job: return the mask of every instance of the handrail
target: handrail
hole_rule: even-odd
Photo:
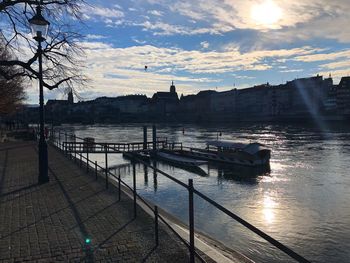
[[[302,263],[311,262],[306,259],[292,250],[261,230],[251,224],[235,214],[216,202],[197,190],[192,187],[192,191],[200,197],[211,204],[222,212],[224,213],[253,232],[292,258],[299,262],[304,262]],[[137,161],[143,164],[157,172],[163,175],[169,179],[182,186],[189,190],[189,186],[179,180],[168,174],[140,159],[136,157],[134,157]],[[99,143],[94,143],[97,144],[104,145],[104,147],[108,148],[107,144]],[[146,204],[146,202],[137,194],[138,198]],[[126,184],[127,187],[132,191],[134,190]],[[192,149],[191,147],[184,147],[182,148],[187,148]],[[100,167],[104,170],[106,168]],[[125,183],[120,179],[123,184]],[[154,211],[150,206],[149,208]],[[110,171],[109,174],[113,174]],[[167,224],[169,228],[171,226]],[[79,138],[78,136],[74,138]],[[171,229],[174,231],[176,230]],[[182,143],[181,146],[182,147]]]
[[[208,197],[197,190],[193,189],[194,193],[206,201],[213,205],[218,209],[235,220],[267,241],[291,257],[299,262],[310,262],[289,248],[270,236],[254,226],[238,216]],[[137,161],[158,172],[158,171],[166,177],[188,189],[188,185],[187,185],[170,175],[169,175],[162,171],[150,165],[146,162],[136,157]]]
[[[157,217],[182,241],[189,249],[190,245],[190,244],[178,234],[175,230],[162,216],[157,213]],[[74,152],[79,156],[81,161],[86,160],[85,164],[89,167],[92,167],[88,164],[91,163],[95,165],[95,168],[98,167],[102,170],[106,170],[107,169],[103,167],[92,161],[87,157],[86,157],[81,153]],[[133,189],[119,177],[119,178],[114,174],[110,171],[107,171],[107,174],[124,185],[129,190],[134,193],[134,189]],[[146,205],[151,211],[155,213],[155,209],[142,197],[136,192],[135,195],[138,199]],[[206,261],[200,256],[196,250],[193,251],[194,254],[200,261],[205,263]],[[158,172],[165,175],[166,176],[170,176],[168,175],[162,171],[156,168],[152,167],[154,169],[160,171]],[[107,144],[101,143],[99,144],[102,145],[106,148],[108,147]],[[178,183],[183,184],[184,187],[188,187],[180,181],[178,181]],[[65,142],[64,142],[60,145],[64,148]],[[58,148],[62,150],[64,150],[59,147],[60,146],[58,142],[57,144]],[[70,155],[73,156],[73,152],[70,152]],[[178,179],[173,178],[173,179],[177,180]]]

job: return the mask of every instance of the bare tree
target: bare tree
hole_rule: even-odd
[[[40,5],[47,20],[50,20],[50,28],[48,36],[43,45],[43,71],[44,87],[51,90],[59,87],[63,85],[72,89],[84,85],[87,80],[80,70],[82,66],[83,51],[79,46],[82,36],[78,33],[79,29],[75,25],[81,18],[80,8],[84,4],[82,0],[42,0],[38,1],[30,0],[3,0],[0,4],[0,23],[7,25],[2,27],[0,37],[0,43],[5,51],[11,53],[13,57],[0,60],[0,74],[4,79],[9,80],[18,76],[22,76],[31,79],[38,79],[37,60],[37,43],[32,38],[30,34],[30,27],[28,21],[34,14],[36,6]],[[16,71],[9,71],[4,69],[7,67],[15,67]]]
[[[25,98],[25,95],[23,83],[23,77],[19,75],[16,75],[16,71],[15,67],[11,66],[12,67],[0,67],[0,70],[6,73],[6,74],[16,76],[9,80],[5,79],[0,74],[0,115],[4,115],[8,114],[13,113],[22,102]],[[0,47],[0,60],[9,60],[10,56],[4,49]]]

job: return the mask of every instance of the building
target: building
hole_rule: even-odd
[[[350,113],[350,77],[342,77],[340,82],[337,88],[336,95],[337,103],[337,107],[340,114],[344,114],[349,115]]]
[[[179,101],[178,95],[176,91],[176,88],[173,81],[172,81],[169,92],[157,92],[152,96],[150,109],[156,120],[157,119],[162,119],[167,120],[167,118],[173,117],[176,113],[178,109]]]
[[[70,91],[67,95],[67,99],[65,100],[48,100],[45,106],[46,118],[47,121],[53,123],[62,121],[69,117],[70,113],[71,110],[74,104],[73,93],[71,89]]]
[[[210,98],[210,105],[208,108],[210,109],[212,118],[217,120],[218,121],[233,121],[238,119],[237,109],[238,107],[238,98],[239,90],[235,89],[230,90],[222,92],[212,92]]]

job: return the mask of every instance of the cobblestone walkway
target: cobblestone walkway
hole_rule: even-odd
[[[32,143],[0,143],[0,262],[94,262],[188,262],[187,249],[174,237],[160,227],[160,245],[155,248],[154,233],[154,223],[152,218],[139,208],[137,218],[133,220],[133,205],[130,199],[122,194],[122,200],[118,202],[116,193],[112,190],[105,190],[103,182],[95,182],[93,176],[86,174],[54,148],[49,147],[49,169],[50,183],[42,185],[37,185],[38,166],[36,144]],[[91,246],[85,244],[85,238],[91,238]]]

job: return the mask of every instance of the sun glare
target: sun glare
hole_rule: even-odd
[[[266,0],[258,4],[255,4],[251,9],[251,16],[254,21],[259,25],[271,28],[276,27],[277,22],[282,18],[282,9],[272,0]]]

